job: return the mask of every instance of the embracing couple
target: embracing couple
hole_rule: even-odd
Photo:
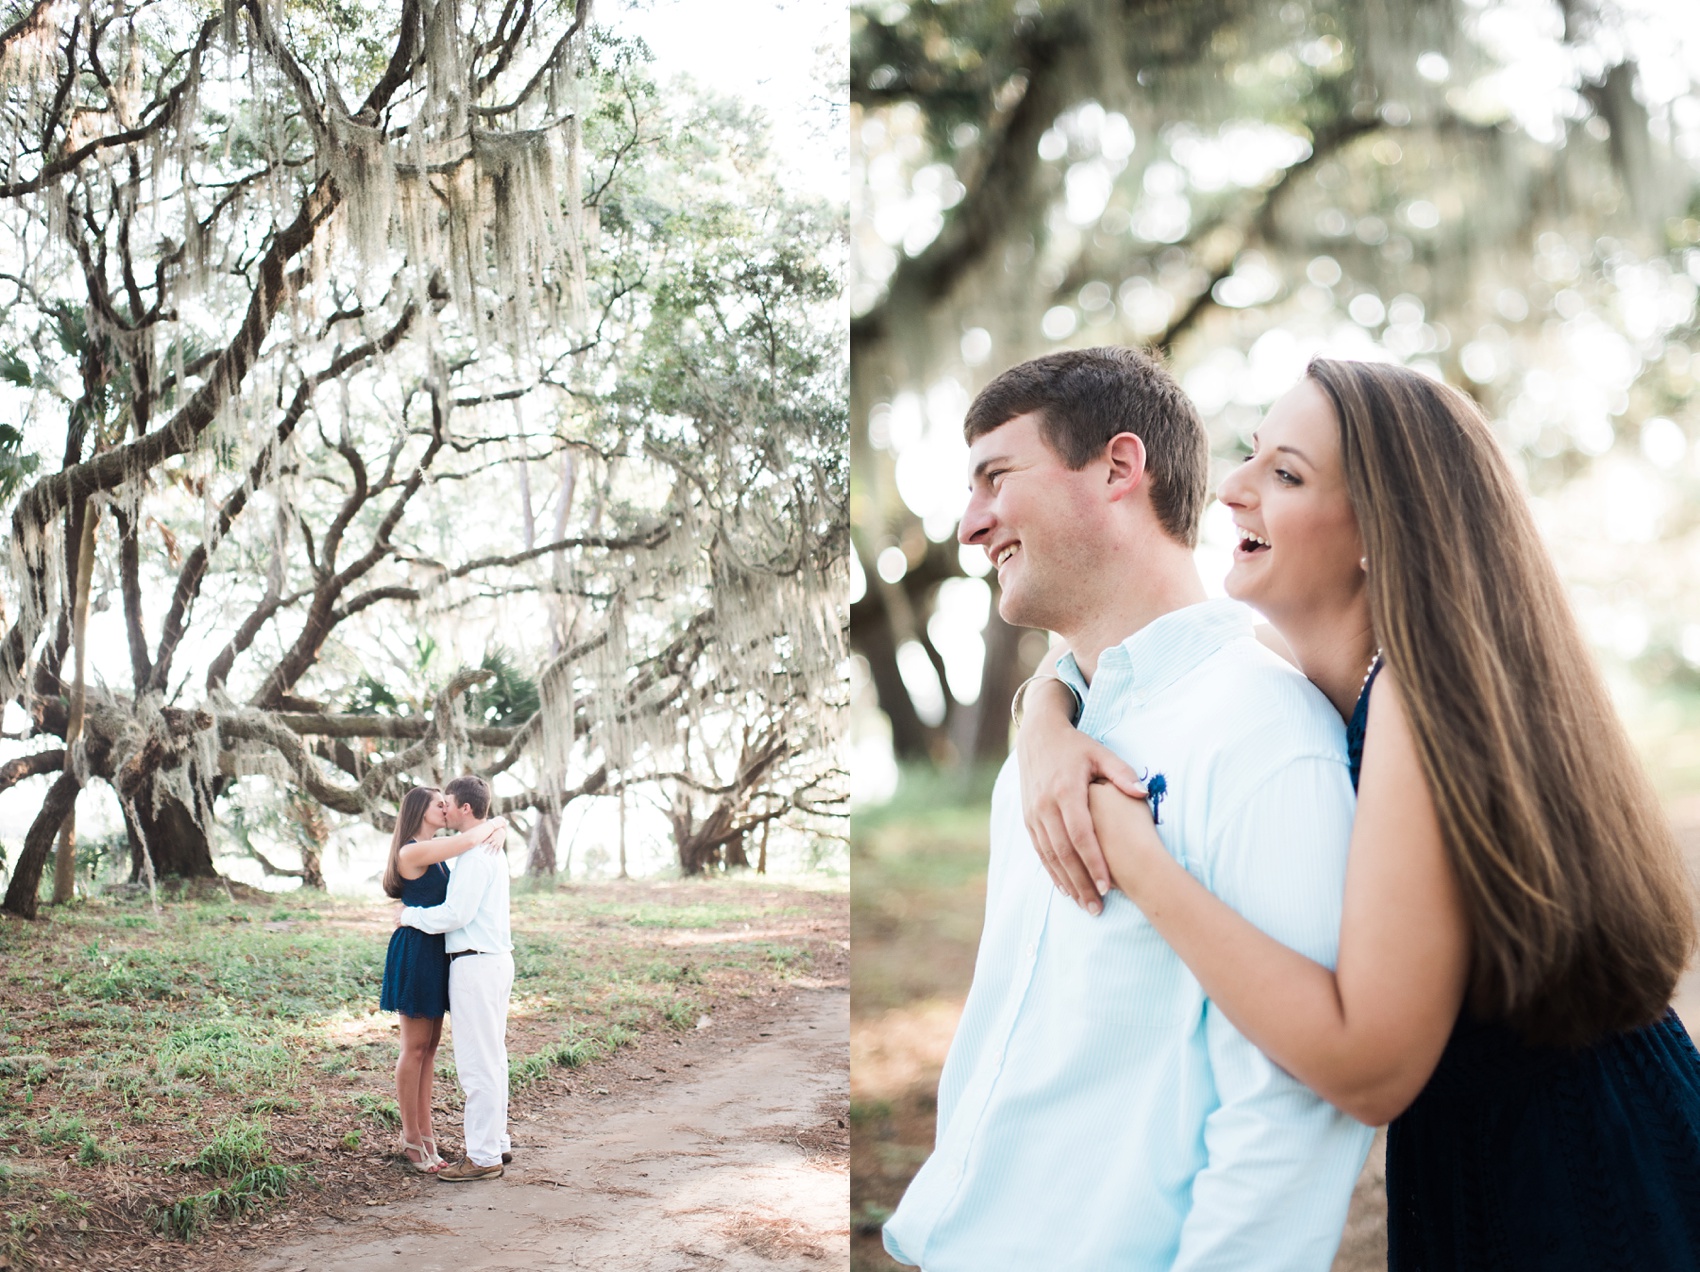
[[[503,850],[507,821],[487,818],[492,794],[483,778],[462,775],[442,788],[414,787],[403,797],[382,882],[386,894],[401,901],[386,960],[380,1009],[400,1013],[401,1046],[396,1075],[403,1155],[416,1169],[447,1183],[500,1177],[512,1151],[507,1129],[508,1067],[504,1032],[513,977],[509,914],[509,873]],[[464,1097],[464,1159],[448,1166],[439,1155],[432,1123],[434,1063],[445,1014],[453,1006],[455,1065]],[[445,862],[459,857],[451,873]]]
[[[1462,394],[1405,368],[1319,359],[1263,419],[1252,455],[1219,486],[1239,534],[1225,601],[1207,601],[1192,555],[1207,494],[1208,439],[1192,405],[1163,368],[1134,350],[1106,348],[1060,353],[1015,367],[988,385],[968,411],[972,495],[958,537],[992,557],[1008,622],[1053,630],[1069,647],[1054,672],[1028,682],[1016,750],[994,791],[986,918],[971,991],[940,1082],[937,1144],[883,1233],[893,1256],[932,1272],[1055,1269],[1326,1272],[1376,1123],[1387,1123],[1389,1265],[1396,1272],[1700,1269],[1700,1058],[1668,1002],[1695,939],[1690,893],[1669,829],[1592,662],[1513,475],[1481,413]],[[1274,627],[1255,629],[1243,600]]]

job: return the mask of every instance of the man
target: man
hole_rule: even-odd
[[[514,971],[510,933],[508,869],[500,835],[488,848],[475,848],[456,859],[444,903],[433,907],[402,907],[396,922],[432,933],[445,933],[445,947],[450,959],[449,995],[455,1063],[464,1098],[464,1158],[436,1174],[438,1180],[453,1183],[500,1177],[512,1151],[507,1129],[508,1069],[505,1028]],[[487,781],[475,776],[461,776],[445,785],[446,826],[454,832],[479,829],[490,810],[491,793]]]
[[[971,991],[940,1082],[937,1144],[884,1231],[893,1257],[935,1272],[1114,1269],[1118,1272],[1326,1272],[1372,1132],[1331,1108],[1269,1062],[1228,1023],[1137,908],[1113,891],[1093,918],[1053,887],[1023,828],[1013,756],[993,791],[986,918]],[[987,551],[998,573],[1001,615],[1011,623],[1057,631],[1071,651],[1057,667],[1084,702],[1079,727],[1167,785],[1157,828],[1170,852],[1223,899],[1282,942],[1332,966],[1336,950],[1352,805],[1341,722],[1321,693],[1256,640],[1249,613],[1231,601],[1207,601],[1193,561],[1197,525],[1207,499],[1208,441],[1191,403],[1161,367],[1133,350],[1106,348],[1058,353],[1011,369],[985,388],[967,414],[972,494],[958,537]]]

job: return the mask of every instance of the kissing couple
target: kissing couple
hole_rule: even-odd
[[[1015,1270],[1327,1272],[1375,1125],[1386,1123],[1389,1266],[1394,1272],[1581,1272],[1700,1268],[1700,1057],[1668,1002],[1696,939],[1690,891],[1670,831],[1587,649],[1519,486],[1485,418],[1464,394],[1400,366],[1321,360],[1264,417],[1251,455],[1218,488],[1239,532],[1225,600],[1208,601],[1193,556],[1207,491],[1209,440],[1193,406],[1162,366],[1129,348],[1063,351],[1010,369],[983,389],[966,415],[972,494],[958,536],[993,559],[1006,621],[1056,632],[1068,649],[1050,672],[1028,682],[1016,748],[993,793],[986,915],[972,986],[940,1080],[936,1146],[883,1231],[891,1255],[932,1272]]]
[[[500,1177],[512,1151],[506,1123],[509,1082],[505,1030],[514,970],[510,929],[508,864],[504,852],[506,819],[487,820],[492,794],[485,779],[470,775],[453,778],[441,789],[414,786],[402,800],[382,881],[386,895],[401,900],[385,963],[380,1009],[400,1013],[401,1046],[396,1075],[402,1153],[415,1169],[452,1183]],[[439,1156],[431,1119],[435,1056],[446,1013],[453,1008],[455,1064],[464,1099],[464,1158],[450,1166]]]

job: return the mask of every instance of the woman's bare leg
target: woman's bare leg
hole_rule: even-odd
[[[433,1027],[440,1030],[441,1021],[402,1014],[400,1018],[401,1029],[400,1052],[396,1068],[397,1103],[402,1123],[403,1142],[420,1144],[421,1126],[418,1116],[421,1079],[429,1059],[435,1049]],[[425,1089],[429,1091],[429,1079]]]
[[[434,1139],[432,1112],[434,1085],[434,1063],[443,1028],[443,1019],[439,1017],[430,1020],[431,1028],[428,1035],[428,1044],[423,1054],[417,1088],[417,1102],[415,1108],[415,1123],[420,1133],[419,1143],[428,1138]]]

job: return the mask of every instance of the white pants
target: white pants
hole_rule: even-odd
[[[466,1155],[478,1166],[500,1165],[502,1153],[512,1149],[507,1127],[509,1080],[505,1036],[507,1012],[515,967],[510,953],[469,954],[452,960],[450,967],[450,1012],[454,1059],[464,1099],[463,1129]]]

